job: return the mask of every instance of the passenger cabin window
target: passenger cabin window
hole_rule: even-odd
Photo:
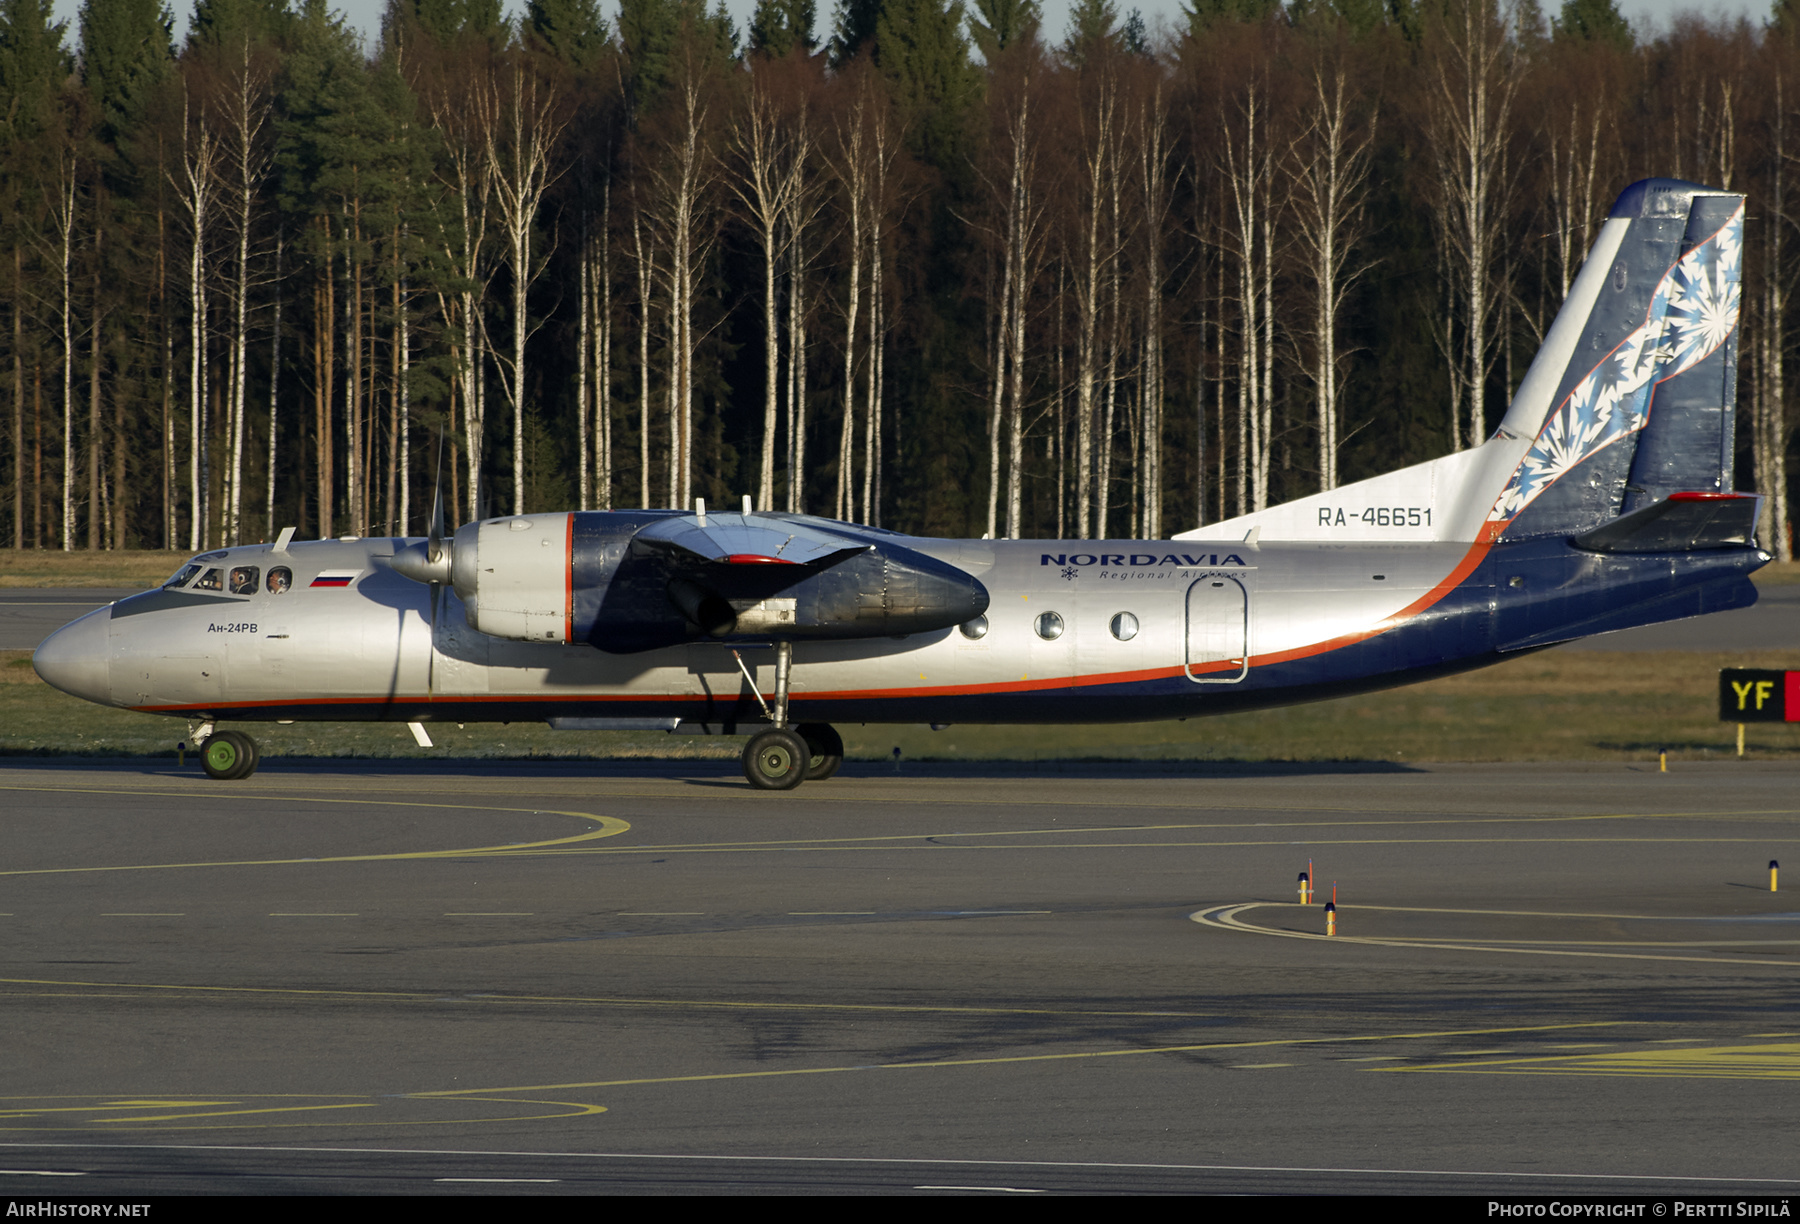
[[[230,593],[236,595],[251,595],[256,594],[260,575],[260,567],[235,567],[230,571],[229,588]]]
[[[1122,642],[1129,641],[1136,637],[1139,630],[1139,620],[1134,614],[1127,612],[1117,613],[1111,620],[1110,625],[1112,636]]]
[[[284,566],[272,568],[268,573],[266,586],[269,593],[279,595],[287,593],[291,587],[292,577],[290,569]]]
[[[1046,640],[1056,640],[1062,636],[1065,626],[1063,618],[1057,612],[1045,612],[1036,617],[1035,628],[1037,635]]]
[[[163,584],[163,589],[173,589],[183,587],[200,571],[201,566],[189,563],[183,567]]]
[[[193,589],[200,590],[219,591],[223,589],[223,580],[221,568],[208,568],[195,583]]]

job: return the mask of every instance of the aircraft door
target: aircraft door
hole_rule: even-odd
[[[1237,683],[1248,674],[1250,646],[1249,592],[1237,579],[1224,575],[1208,575],[1197,580],[1189,587],[1186,604],[1185,669],[1188,678],[1197,683]]]

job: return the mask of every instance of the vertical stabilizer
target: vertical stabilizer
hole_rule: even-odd
[[[1620,196],[1580,277],[1501,426],[1503,432],[1532,442],[1489,513],[1485,537],[1528,537],[1584,531],[1678,491],[1730,491],[1732,482],[1736,341],[1742,274],[1743,197],[1676,180],[1656,179],[1635,183]]]

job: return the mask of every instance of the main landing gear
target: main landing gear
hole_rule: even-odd
[[[255,740],[239,731],[226,730],[212,733],[199,743],[202,767],[209,777],[218,780],[236,780],[246,778],[254,773],[259,763],[259,753]]]
[[[828,724],[810,723],[789,727],[787,718],[792,652],[791,642],[777,642],[775,708],[771,709],[763,700],[740,656],[737,661],[758,701],[775,726],[752,737],[745,748],[742,759],[745,776],[755,788],[769,790],[791,790],[807,780],[821,781],[832,777],[841,766],[844,748],[840,734]]]

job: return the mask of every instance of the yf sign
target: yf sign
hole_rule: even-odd
[[[1800,672],[1768,669],[1722,669],[1719,674],[1720,720],[1728,723],[1800,721]]]

